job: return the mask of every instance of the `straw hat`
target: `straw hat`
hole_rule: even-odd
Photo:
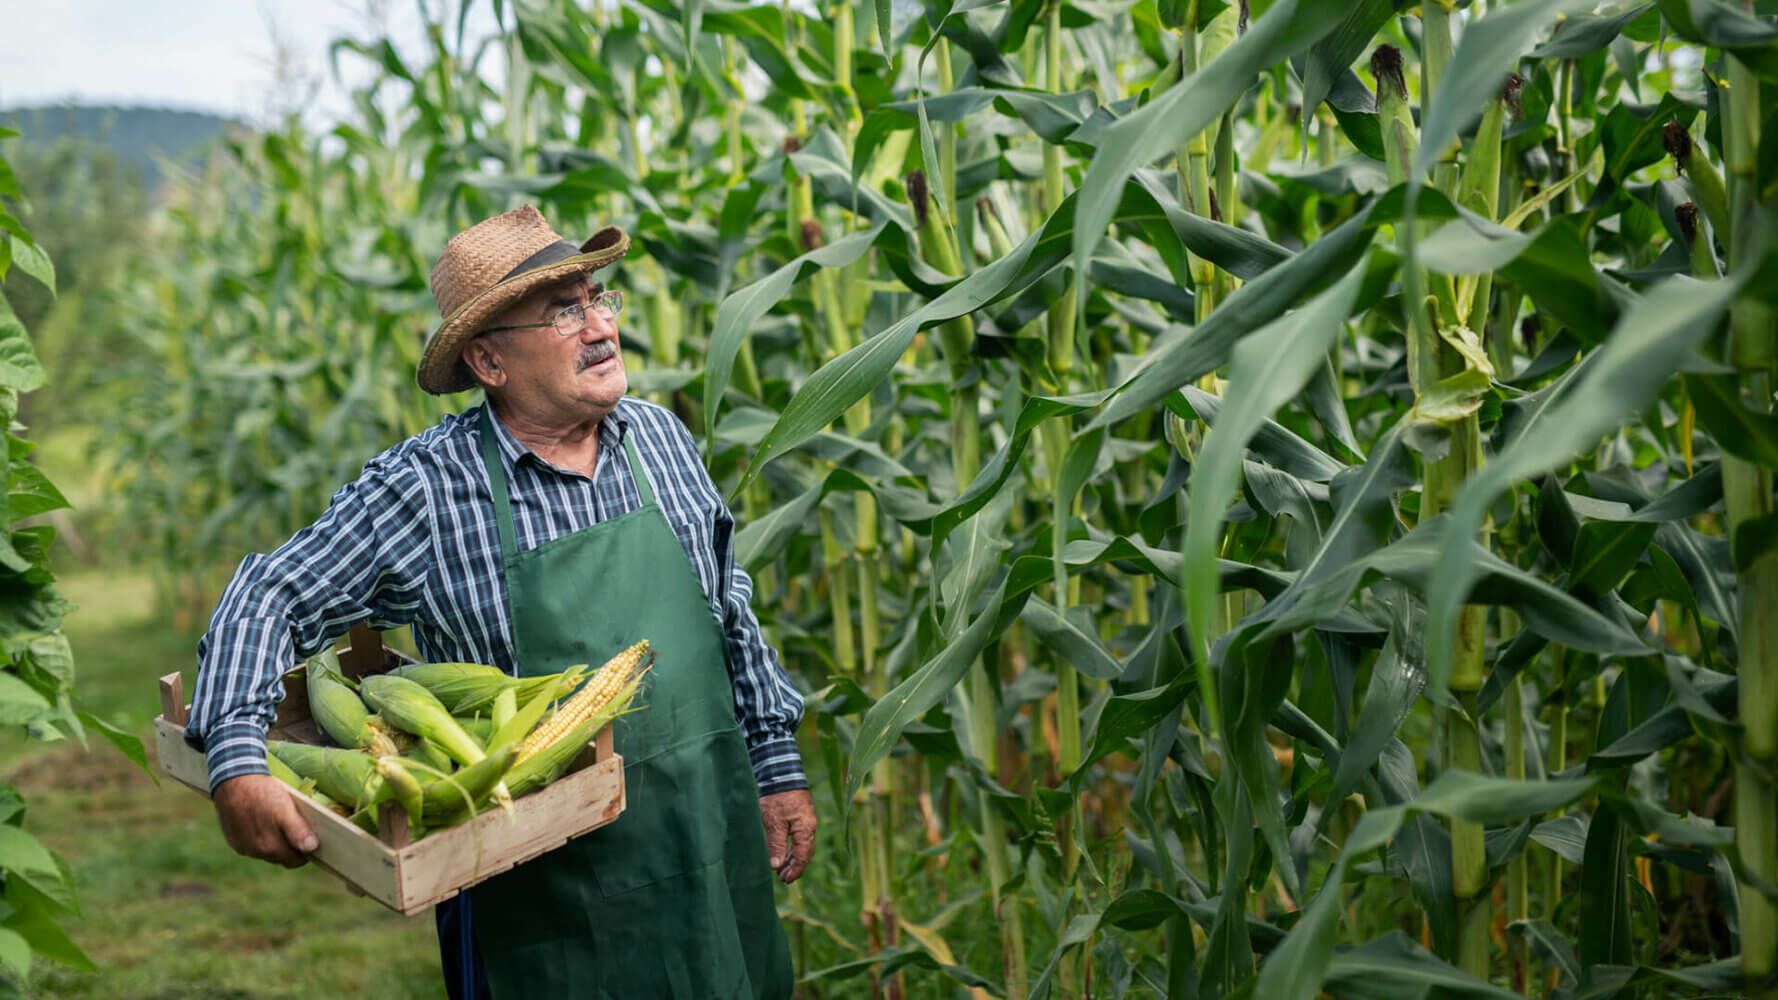
[[[427,339],[418,368],[418,384],[429,393],[447,394],[475,387],[476,383],[460,356],[464,345],[493,318],[535,288],[598,269],[624,256],[631,241],[619,226],[604,226],[577,248],[556,234],[535,207],[524,206],[484,220],[451,238],[430,275],[430,285],[444,323]]]

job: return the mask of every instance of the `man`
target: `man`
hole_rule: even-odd
[[[250,555],[236,572],[202,641],[189,737],[206,751],[214,801],[225,837],[241,853],[295,867],[319,844],[280,784],[266,773],[264,739],[281,693],[280,673],[356,623],[409,624],[427,660],[485,662],[527,676],[603,659],[643,637],[658,650],[643,709],[618,721],[615,746],[625,759],[629,806],[618,820],[439,906],[438,921],[447,987],[455,997],[782,997],[792,990],[789,957],[769,881],[797,879],[809,861],[817,821],[793,735],[803,708],[750,610],[751,580],[732,560],[733,522],[687,431],[669,410],[629,397],[615,321],[623,300],[592,275],[625,254],[630,241],[620,228],[606,226],[578,248],[560,239],[535,209],[526,206],[483,221],[449,240],[430,280],[444,322],[426,342],[417,381],[431,393],[483,388],[488,399],[374,458],[319,519],[269,556]]]

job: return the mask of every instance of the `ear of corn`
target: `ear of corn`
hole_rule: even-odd
[[[641,682],[641,673],[633,670],[628,680],[615,695],[561,737],[539,748],[518,762],[507,775],[507,785],[514,796],[521,796],[559,778],[592,738],[606,725],[628,708]]]
[[[581,690],[566,702],[521,744],[519,754],[521,762],[569,734],[618,695],[634,675],[640,673],[645,659],[652,657],[652,650],[647,640],[642,640],[621,652],[608,661]]]
[[[524,706],[491,734],[486,744],[490,750],[505,747],[521,739],[535,728],[553,701],[562,694],[573,690],[579,685],[587,670],[587,666],[581,663],[557,675],[557,683],[548,689],[538,692],[525,702]]]
[[[374,760],[359,750],[316,746],[273,739],[268,745],[269,755],[274,754],[297,775],[313,780],[321,792],[330,798],[351,808],[355,808],[372,802],[381,790],[384,780],[377,774]]]
[[[423,792],[419,780],[408,770],[399,757],[387,756],[377,759],[376,768],[394,800],[403,810],[408,818],[410,835],[418,838],[423,815]]]
[[[515,690],[516,703],[526,701],[537,692],[553,686],[559,674],[521,678],[512,676],[493,666],[469,663],[425,663],[406,665],[391,671],[389,675],[408,679],[426,688],[452,713],[462,715],[488,710],[504,690]]]
[[[390,731],[372,716],[358,695],[325,669],[317,669],[312,661],[307,673],[307,689],[311,715],[321,730],[339,746],[363,748],[378,756],[398,753],[398,748]]]
[[[373,707],[390,723],[410,733],[433,741],[455,760],[465,765],[479,762],[486,755],[481,746],[462,726],[427,688],[410,679],[391,675],[376,675],[365,678],[361,687],[366,702]]]
[[[488,755],[482,761],[451,774],[439,777],[423,785],[422,816],[428,826],[447,825],[467,816],[491,796],[504,807],[510,808],[510,796],[503,801],[499,790],[503,788],[502,780],[511,768],[515,759],[514,751],[509,748]]]
[[[467,766],[481,762],[487,755],[480,743],[470,736],[434,695],[420,684],[408,678],[385,674],[367,677],[361,685],[365,699],[389,721],[414,734],[434,741],[452,758]],[[495,797],[503,807],[510,807],[511,797],[505,786],[497,784],[494,789]]]

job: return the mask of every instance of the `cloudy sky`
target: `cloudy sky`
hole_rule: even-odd
[[[404,51],[418,38],[420,19],[414,0],[185,0],[145,3],[135,0],[0,0],[0,106],[54,102],[153,104],[259,119],[313,88],[314,100],[302,103],[315,113],[344,105],[341,89],[331,81],[327,60],[327,41],[340,36],[373,37],[381,23]],[[491,3],[475,2],[470,26],[492,26]],[[445,6],[445,0],[423,0],[430,9]]]

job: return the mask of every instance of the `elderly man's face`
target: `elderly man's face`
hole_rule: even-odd
[[[590,306],[592,298],[604,290],[603,285],[578,276],[573,280],[537,289],[494,319],[489,326],[546,325],[527,329],[509,330],[476,338],[465,352],[465,358],[494,396],[523,413],[557,417],[569,423],[601,418],[615,408],[627,390],[627,379],[620,352],[615,318],[601,318]],[[585,307],[585,323],[570,336],[562,336],[550,325],[564,309],[576,305]]]

